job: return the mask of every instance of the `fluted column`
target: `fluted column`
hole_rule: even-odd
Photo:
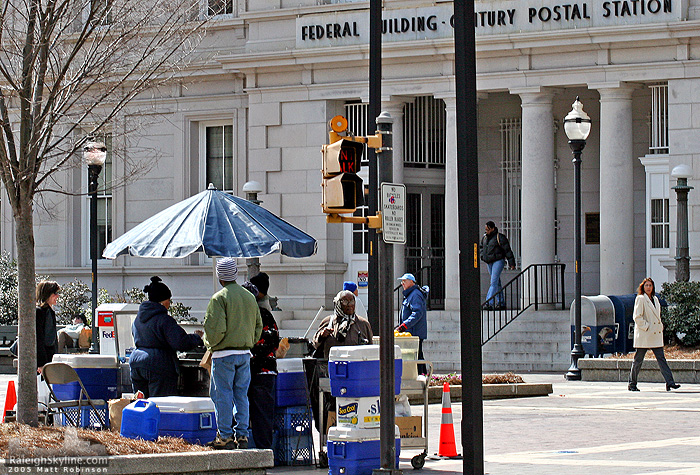
[[[404,102],[400,100],[382,101],[382,110],[388,112],[394,120],[393,125],[393,161],[392,165],[393,171],[393,183],[404,184],[403,128],[404,106]],[[401,276],[405,271],[405,245],[393,244],[394,265],[393,270],[395,279]]]
[[[632,96],[635,86],[619,83],[591,84],[588,88],[598,90],[600,97],[600,166],[599,170],[600,190],[600,293],[604,295],[628,294],[634,290],[634,276],[633,272],[634,256],[634,214],[633,169],[634,160],[632,127],[633,123]]]
[[[554,209],[555,203],[554,172],[555,154],[552,100],[558,90],[539,87],[532,87],[509,91],[520,96],[522,112],[522,169],[521,218],[521,263],[523,269],[532,264],[545,264],[554,262],[555,252],[555,219]]]

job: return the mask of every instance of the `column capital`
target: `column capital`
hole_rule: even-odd
[[[435,95],[434,97],[437,99],[441,99],[445,102],[447,110],[452,111],[456,110],[456,96],[452,95],[440,96],[442,95]],[[488,92],[477,92],[476,96],[477,98],[477,103],[488,98]]]
[[[508,90],[512,94],[520,95],[521,101],[521,106],[534,105],[551,105],[554,96],[563,92],[562,88],[539,86],[533,86],[531,87],[513,88]]]
[[[414,101],[412,97],[391,95],[382,97],[381,108],[383,111],[387,111],[392,117],[396,117],[403,114],[403,110],[405,103]]]
[[[599,92],[601,100],[630,100],[635,89],[639,89],[644,86],[639,84],[621,81],[611,81],[613,82],[593,83],[588,84],[588,88],[591,90],[596,90]]]

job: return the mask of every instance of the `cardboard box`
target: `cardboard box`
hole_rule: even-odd
[[[414,438],[422,436],[422,416],[412,416],[408,417],[395,417],[395,423],[399,428],[401,438]]]

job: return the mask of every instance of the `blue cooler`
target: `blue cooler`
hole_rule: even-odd
[[[380,396],[380,374],[379,345],[361,345],[359,346],[338,346],[331,348],[328,365],[332,396],[337,397],[352,398]],[[401,387],[402,367],[401,350],[399,346],[394,345],[395,362],[394,366],[395,378],[395,394],[399,395]]]
[[[278,374],[276,380],[276,393],[275,397],[276,407],[303,406],[307,403],[307,394],[305,374],[303,368],[302,358],[283,358],[277,360],[277,368]]]
[[[381,469],[380,452],[380,429],[361,429],[344,426],[338,426],[329,428],[328,435],[327,448],[329,471],[329,475],[371,475],[374,469]],[[395,426],[396,467],[398,468],[400,451],[400,439],[399,428]]]
[[[120,431],[121,436],[134,439],[140,439],[154,441],[158,438],[158,430],[160,418],[160,412],[155,403],[144,399],[139,399],[125,406],[122,412],[122,417]]]
[[[210,398],[202,397],[190,397],[170,396],[168,397],[152,397],[147,400],[155,403],[160,411],[159,436],[179,437],[191,443],[203,445],[215,439],[217,430],[213,402]]]
[[[52,361],[67,364],[75,369],[87,391],[90,398],[107,400],[117,398],[117,392],[119,373],[119,366],[115,356],[86,354],[55,354]],[[57,397],[61,400],[73,400],[79,398],[80,386],[78,381],[66,384],[54,384],[53,389]]]

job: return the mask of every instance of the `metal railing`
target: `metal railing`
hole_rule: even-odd
[[[561,305],[562,310],[566,310],[565,301],[564,273],[566,265],[561,263],[553,264],[533,264],[524,269],[503,286],[501,294],[503,295],[505,304],[501,307],[496,307],[495,296],[482,303],[482,346],[490,340],[527,309],[533,306],[537,311],[540,305]]]

